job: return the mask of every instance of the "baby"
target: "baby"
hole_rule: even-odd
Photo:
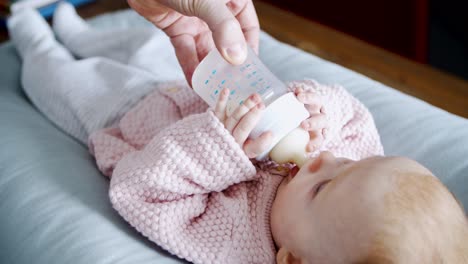
[[[61,4],[54,16],[54,31],[68,49],[57,42],[45,21],[33,10],[25,10],[12,16],[8,22],[10,35],[23,61],[22,83],[26,92],[36,106],[57,125],[81,142],[87,142],[100,170],[110,178],[109,196],[113,206],[123,218],[145,236],[171,253],[194,263],[329,263],[468,263],[468,226],[466,216],[454,197],[437,178],[417,162],[401,157],[384,157],[379,137],[371,116],[367,109],[341,87],[321,85],[313,81],[294,82],[289,85],[291,89],[310,112],[311,117],[300,125],[312,135],[309,145],[310,158],[300,169],[292,165],[280,165],[270,161],[256,162],[254,158],[264,149],[271,136],[268,132],[256,139],[247,138],[265,108],[258,95],[252,95],[229,116],[224,115],[228,89],[223,91],[215,108],[211,109],[185,84],[173,82],[162,82],[158,72],[154,72],[156,56],[165,57],[155,48],[163,37],[145,32],[125,38],[116,31],[109,35],[89,29],[68,4]],[[75,44],[85,39],[87,45]],[[82,59],[76,60],[69,50]]]

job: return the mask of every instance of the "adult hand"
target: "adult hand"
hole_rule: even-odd
[[[225,59],[232,64],[238,65],[245,61],[247,54],[247,42],[258,54],[259,32],[259,24],[252,0],[128,0],[129,5],[137,12],[166,33],[170,38],[175,49],[178,60],[183,70],[188,83],[191,84],[192,74],[199,63],[215,46]]]
[[[231,115],[227,116],[226,109],[229,93],[228,89],[224,88],[221,92],[214,110],[214,114],[218,117],[225,127],[232,135],[236,141],[241,147],[249,158],[254,158],[265,151],[271,143],[273,136],[271,132],[269,131],[262,133],[258,138],[254,139],[248,138],[250,134],[257,124],[263,113],[264,105],[259,94],[253,94],[247,98],[244,102],[233,111]]]

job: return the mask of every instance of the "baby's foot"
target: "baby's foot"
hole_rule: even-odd
[[[8,19],[7,24],[9,35],[16,47],[21,57],[25,57],[28,52],[34,51],[38,51],[40,52],[45,51],[53,46],[56,42],[52,31],[47,23],[44,19],[35,9],[25,8],[13,13],[11,17]]]
[[[61,2],[55,11],[53,17],[53,25],[52,27],[57,37],[66,48],[77,58],[102,57],[106,57],[114,59],[112,55],[114,47],[119,44],[118,39],[119,37],[114,30],[106,32],[93,28],[84,20],[78,15],[74,7],[69,2]]]
[[[83,35],[82,33],[86,32],[90,29],[89,25],[77,14],[75,8],[69,3],[65,1],[59,3],[53,15],[53,21],[52,25],[53,29],[56,34],[58,39],[66,46],[75,41],[75,39]]]

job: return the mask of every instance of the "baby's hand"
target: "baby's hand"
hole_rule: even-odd
[[[303,103],[310,114],[310,117],[301,123],[301,127],[309,132],[310,140],[306,148],[307,152],[312,152],[319,149],[325,138],[327,131],[326,116],[324,108],[321,102],[320,96],[317,95],[309,91],[305,91],[301,88],[296,88],[294,92],[298,100]]]
[[[249,158],[254,158],[266,150],[271,143],[272,137],[272,132],[265,132],[255,139],[247,138],[260,119],[265,107],[259,95],[257,94],[253,94],[246,99],[243,104],[242,104],[235,109],[230,116],[226,116],[226,106],[230,89],[224,88],[221,93],[214,111],[215,114],[224,125],[226,129],[230,132],[236,141],[242,148]]]

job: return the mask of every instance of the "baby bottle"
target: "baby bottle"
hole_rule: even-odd
[[[298,101],[294,93],[289,92],[285,84],[278,79],[271,73],[249,47],[246,61],[240,65],[232,65],[225,61],[219,52],[215,48],[206,56],[195,70],[192,79],[192,85],[194,90],[206,103],[212,107],[216,105],[220,93],[226,86],[230,91],[226,108],[228,116],[252,94],[256,93],[260,95],[265,105],[265,109],[261,119],[248,137],[256,138],[266,131],[271,131],[273,135],[272,143],[266,151],[257,156],[257,160],[265,159],[269,154],[272,159],[279,163],[293,162],[300,166],[305,162],[305,148],[309,138],[309,133],[297,127],[301,122],[309,117],[309,113],[302,103]]]

